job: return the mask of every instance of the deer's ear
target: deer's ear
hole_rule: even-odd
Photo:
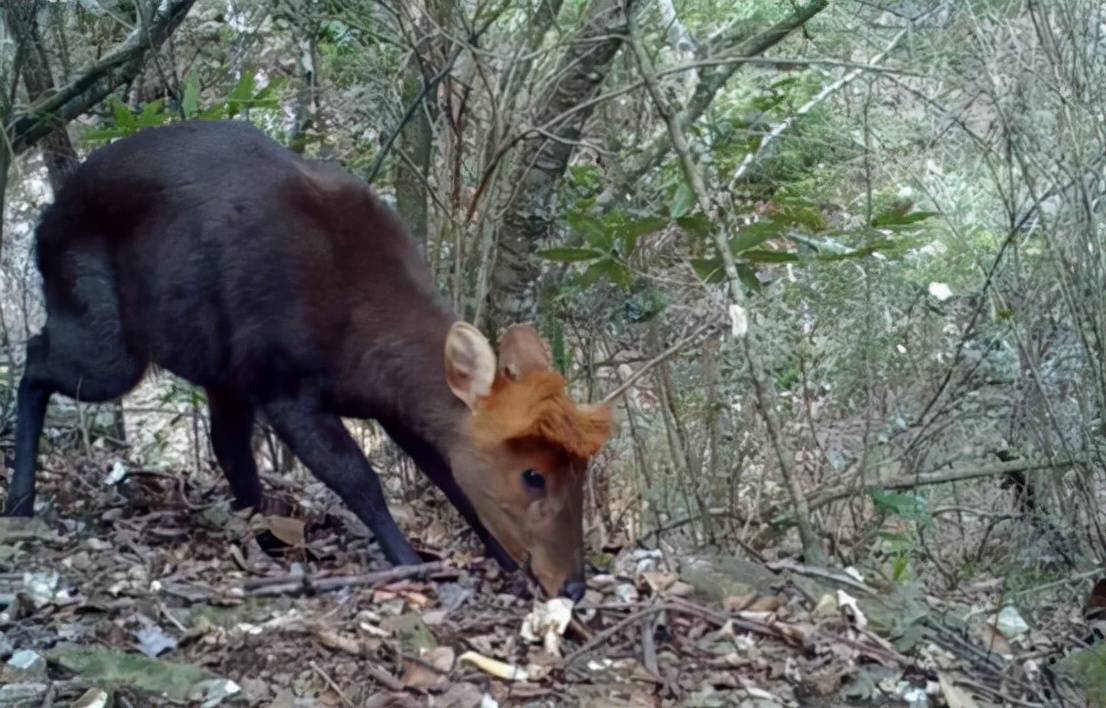
[[[490,394],[496,371],[496,358],[491,346],[485,337],[473,326],[464,322],[457,322],[451,328],[447,336],[445,347],[445,359],[446,381],[452,392],[471,409],[475,410],[480,399]]]
[[[551,371],[553,367],[548,345],[540,336],[530,323],[512,325],[506,331],[499,341],[499,370],[512,380],[536,371]]]

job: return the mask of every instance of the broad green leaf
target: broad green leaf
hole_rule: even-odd
[[[616,284],[624,291],[629,291],[632,283],[632,273],[626,265],[612,259],[606,259],[600,263],[604,268],[605,272],[611,279]]]
[[[705,283],[712,284],[724,283],[726,279],[722,263],[720,258],[715,257],[713,258],[705,258],[691,259],[690,263],[695,272]]]
[[[242,107],[248,103],[254,93],[255,79],[253,72],[244,71],[238,83],[230,93],[227,98],[227,116],[232,118],[240,111]]]
[[[670,210],[670,217],[677,219],[689,213],[695,203],[696,199],[694,192],[687,183],[681,183],[674,194]]]
[[[662,217],[648,217],[622,224],[618,229],[620,254],[623,259],[628,259],[636,249],[638,239],[642,236],[650,234],[662,229],[670,223],[669,219]]]
[[[537,255],[545,259],[561,262],[571,262],[590,261],[604,256],[604,252],[591,248],[558,247],[539,251],[538,250]]]
[[[740,229],[739,233],[728,241],[732,253],[738,254],[762,244],[766,240],[781,235],[781,226],[772,222],[759,222]]]
[[[162,99],[158,99],[145,104],[141,113],[136,119],[137,127],[142,128],[153,127],[164,124],[170,117],[164,110],[164,103]]]
[[[572,212],[566,215],[565,220],[571,229],[585,238],[591,244],[602,251],[607,252],[613,247],[613,243],[603,223],[593,216],[582,212]]]
[[[568,349],[566,348],[564,334],[564,327],[561,321],[557,318],[550,318],[547,322],[545,334],[551,346],[554,365],[557,370],[563,374],[567,373],[570,365]]]
[[[573,280],[573,284],[580,288],[585,288],[599,281],[606,273],[605,265],[601,260],[593,263],[581,274]]]
[[[741,252],[741,257],[748,261],[756,263],[785,263],[798,262],[801,260],[799,256],[793,253],[780,251],[771,251],[760,249],[752,249]]]
[[[920,521],[927,521],[931,518],[927,506],[926,499],[918,495],[884,491],[878,487],[868,488],[868,494],[877,510],[900,517],[907,520]]]
[[[280,108],[279,99],[279,94],[286,83],[285,77],[275,77],[262,89],[255,94],[250,100],[251,104],[254,108],[275,109]]]
[[[739,279],[744,284],[747,289],[754,291],[760,290],[763,286],[754,269],[746,264],[738,263],[736,267]]]
[[[184,85],[181,106],[183,113],[187,118],[191,118],[197,114],[199,106],[200,91],[198,77],[194,74],[189,74]]]
[[[136,118],[126,105],[117,99],[112,98],[112,105],[113,115],[117,127],[132,130],[137,129]]]
[[[781,225],[799,226],[804,227],[815,233],[822,231],[826,228],[825,218],[816,208],[803,204],[797,204],[785,203],[779,207],[772,217],[772,221]]]
[[[877,228],[882,228],[913,225],[935,216],[940,216],[938,212],[922,211],[904,212],[894,209],[888,209],[873,217],[871,225]]]
[[[905,555],[900,555],[895,558],[892,563],[892,577],[897,582],[901,580],[905,575],[909,565],[909,558]]]
[[[629,222],[622,227],[623,233],[636,238],[661,230],[669,224],[671,220],[667,218],[659,216],[652,216]]]
[[[676,218],[677,224],[687,233],[692,236],[697,238],[704,239],[708,237],[713,226],[708,217],[699,212]]]

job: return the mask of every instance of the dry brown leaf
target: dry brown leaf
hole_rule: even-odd
[[[644,571],[641,576],[649,587],[654,593],[660,593],[669,589],[677,580],[676,574],[660,571]]]
[[[280,516],[264,516],[264,525],[278,540],[290,546],[299,547],[305,545],[305,525],[302,520]]]
[[[978,628],[976,632],[979,636],[983,644],[988,650],[1004,656],[1012,656],[1013,652],[1007,640],[997,630],[991,623],[982,623]]]
[[[424,648],[419,651],[418,661],[406,661],[405,671],[400,680],[405,687],[424,689],[434,688],[444,684],[453,666],[455,656],[453,648],[443,646],[428,649]]]

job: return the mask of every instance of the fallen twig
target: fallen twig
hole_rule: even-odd
[[[442,570],[447,566],[442,560],[413,566],[402,566],[383,571],[351,576],[337,576],[318,578],[308,574],[289,575],[282,578],[283,583],[275,579],[261,578],[254,578],[246,580],[243,585],[243,593],[253,596],[260,596],[325,592],[350,587],[369,585],[422,576]]]
[[[346,705],[351,707],[355,705],[348,697],[338,684],[321,668],[313,661],[309,661],[309,665],[312,670],[322,678],[325,683],[331,688]]]
[[[342,635],[332,630],[320,628],[315,630],[315,636],[324,647],[344,652],[363,659],[367,659],[367,653],[363,644],[359,641]],[[392,691],[403,691],[404,687],[402,683],[388,672],[370,662],[366,661],[359,668],[371,678]]]

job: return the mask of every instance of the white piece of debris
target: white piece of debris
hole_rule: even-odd
[[[1029,631],[1029,627],[1027,623],[1021,616],[1015,607],[1008,605],[1003,608],[999,613],[996,623],[996,628],[1001,634],[1007,638],[1012,638]]]
[[[928,286],[928,293],[939,301],[946,301],[952,294],[951,288],[947,284],[938,282],[931,282]]]
[[[857,600],[843,591],[839,590],[836,593],[838,606],[849,615],[858,629],[864,629],[867,624],[867,620],[865,616],[858,606]]]
[[[470,663],[486,673],[501,679],[516,681],[529,681],[529,673],[527,669],[514,664],[510,664],[493,658],[487,657],[474,651],[466,651],[456,660],[460,663]]]
[[[104,486],[114,486],[123,480],[127,474],[127,470],[122,461],[116,460],[113,464],[111,469],[104,480]]]
[[[89,689],[83,694],[72,704],[72,708],[106,708],[109,700],[109,694],[102,689],[93,687]]]
[[[31,600],[35,608],[39,609],[53,602],[58,594],[58,588],[60,580],[58,573],[34,572],[24,573],[22,578],[24,590]]]
[[[729,314],[731,321],[731,333],[734,338],[739,338],[744,337],[748,330],[748,322],[746,310],[741,306],[735,303],[729,306]]]
[[[531,643],[542,642],[545,651],[554,656],[560,657],[560,638],[564,633],[571,619],[574,604],[571,599],[559,597],[543,602],[537,602],[532,610],[525,618],[520,629],[520,634],[522,638]]]
[[[849,566],[844,569],[845,573],[851,577],[859,582],[864,583],[865,579],[862,573],[858,569],[853,566]]]
[[[193,701],[202,701],[202,708],[213,708],[224,700],[241,692],[240,685],[229,679],[217,678],[198,682],[191,687],[188,698]]]

